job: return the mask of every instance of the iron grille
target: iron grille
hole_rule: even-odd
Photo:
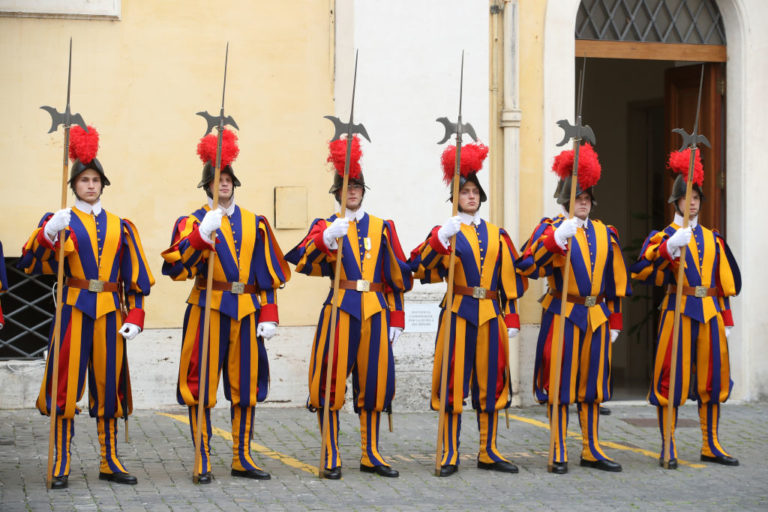
[[[576,39],[595,40],[649,42],[721,45],[726,45],[725,31],[720,13],[714,0],[582,0],[577,13],[576,30]]]
[[[30,276],[15,267],[18,258],[6,258],[6,266],[9,287],[7,293],[0,295],[5,319],[5,326],[0,332],[0,360],[15,359],[41,359],[48,344],[48,337],[55,314],[54,299],[51,289],[57,279],[55,275]]]

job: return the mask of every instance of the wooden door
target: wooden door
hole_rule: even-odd
[[[699,133],[705,135],[710,142],[711,148],[699,145],[705,174],[703,188],[705,199],[702,203],[699,218],[703,225],[724,233],[725,227],[725,126],[724,110],[725,106],[725,64],[717,63],[705,63],[704,68],[704,77],[699,125]],[[683,142],[681,136],[671,131],[675,128],[682,128],[687,132],[691,132],[695,119],[701,68],[701,64],[669,68],[665,73],[666,147],[666,154],[673,150],[678,150]],[[669,172],[669,178],[664,180],[664,197],[669,198],[674,176]],[[667,221],[671,222],[674,210],[670,207],[667,211]]]

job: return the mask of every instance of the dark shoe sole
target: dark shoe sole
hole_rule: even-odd
[[[441,468],[439,476],[442,477],[447,477],[452,475],[458,472],[458,465],[443,465]]]
[[[399,472],[388,466],[369,466],[361,464],[360,469],[361,472],[376,474],[383,477],[391,478],[395,478],[399,477]]]
[[[324,469],[323,473],[323,477],[326,479],[334,480],[338,480],[342,478],[342,475],[341,468],[335,468],[331,469]]]
[[[584,467],[588,467],[608,472],[621,472],[623,468],[619,464],[612,461],[600,460],[596,461],[592,461],[581,459],[580,466]]]
[[[247,470],[241,470],[231,469],[231,476],[236,477],[246,478],[258,480],[270,480],[272,476],[268,473],[263,471]]]
[[[59,477],[54,477],[51,482],[51,489],[53,490],[66,489],[68,486],[68,477],[67,475]]]
[[[108,481],[115,483],[127,485],[136,485],[137,481],[136,477],[126,473],[109,473],[99,472],[99,480],[103,480]]]
[[[713,457],[704,455],[700,455],[700,461],[714,463],[727,466],[739,466],[739,461],[734,458],[729,456],[725,457]]]
[[[478,461],[476,466],[480,469],[514,474],[520,472],[517,466],[511,463],[505,461],[503,462],[493,462],[489,463]]]

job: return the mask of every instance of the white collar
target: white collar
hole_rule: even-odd
[[[97,203],[91,204],[83,201],[78,198],[75,202],[75,207],[82,212],[90,215],[92,212],[96,217],[101,213],[102,209],[100,199],[95,202]]]
[[[235,208],[235,202],[234,197],[233,195],[232,200],[232,201],[229,207],[225,209],[224,207],[219,204],[218,208],[223,211],[226,216],[230,217],[234,214]],[[213,200],[210,198],[208,198],[208,205],[211,210],[213,207]]]
[[[460,217],[462,224],[479,226],[482,220],[478,210],[473,215],[463,212],[459,212],[458,215]]]
[[[349,209],[345,209],[345,217],[350,221],[355,221],[359,222],[364,217],[365,213],[364,209],[361,207],[354,211]]]
[[[675,213],[675,217],[673,222],[679,226],[683,226],[683,216],[677,213]],[[698,215],[692,219],[689,220],[689,225],[691,228],[695,228],[697,226],[698,222]]]

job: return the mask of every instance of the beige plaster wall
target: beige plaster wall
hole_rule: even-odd
[[[162,276],[160,252],[168,245],[173,220],[203,204],[204,194],[196,188],[202,167],[194,149],[206,126],[195,113],[203,109],[217,114],[220,105],[225,43],[230,42],[226,110],[238,122],[241,153],[233,168],[244,186],[235,193],[238,204],[274,220],[273,190],[276,185],[307,186],[309,218],[332,211],[326,184],[332,180],[324,165],[331,125],[322,116],[333,112],[332,1],[255,2],[236,0],[223,4],[198,0],[124,1],[120,21],[0,17],[0,61],[3,75],[0,96],[4,120],[0,148],[5,163],[0,198],[0,235],[7,257],[19,256],[22,245],[44,212],[59,209],[63,131],[48,135],[50,117],[38,106],[51,105],[62,111],[65,104],[68,39],[74,37],[71,106],[101,133],[99,157],[111,182],[102,199],[104,208],[136,222],[157,283],[148,302],[147,327],[179,327],[189,286]],[[290,286],[278,294],[281,302],[316,304],[326,283],[295,276]],[[315,308],[285,308],[281,310],[282,324],[311,324],[315,319]],[[303,230],[279,230],[276,236],[286,252],[305,234]]]

